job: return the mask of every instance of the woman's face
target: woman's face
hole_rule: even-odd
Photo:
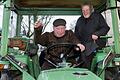
[[[83,6],[82,7],[82,11],[83,15],[85,18],[89,18],[91,14],[90,7],[89,5],[85,5]]]

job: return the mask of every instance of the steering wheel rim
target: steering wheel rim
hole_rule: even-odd
[[[70,43],[56,43],[52,45],[47,48],[47,54],[51,54],[49,55],[56,57],[58,56],[54,56],[54,55],[50,53],[50,49],[51,50],[57,47],[65,47],[69,48],[71,49],[67,52],[64,54],[69,54],[73,49],[70,48],[72,48],[76,48],[74,47],[79,48],[80,51],[79,45],[78,47],[76,44]]]
[[[67,60],[69,56],[69,55],[71,52],[72,51],[76,48],[79,48],[79,52],[80,50],[79,46],[75,45],[77,44],[69,43],[56,43],[50,46],[46,49],[47,53],[47,54],[60,59],[59,57],[55,56],[54,55],[50,53],[50,49],[51,50],[57,47],[57,49],[60,45],[60,47],[64,47],[68,48],[68,52],[67,50],[66,53],[65,52],[63,58],[65,58]],[[50,63],[51,62],[53,62],[52,61],[48,59]],[[52,64],[52,65],[53,65],[54,64]]]

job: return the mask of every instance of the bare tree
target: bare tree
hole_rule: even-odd
[[[50,15],[46,15],[44,16],[39,16],[38,18],[43,22],[44,26],[42,31],[43,33],[46,27],[53,17]]]
[[[28,16],[28,23],[25,22],[27,21],[22,21],[22,26],[21,24],[22,30],[22,34],[23,34],[28,37],[34,36],[33,35],[34,33],[33,28],[30,28],[34,26],[34,17],[32,16]],[[41,21],[42,21],[43,25],[44,24],[42,32],[44,32],[45,29],[48,24],[49,22],[50,24],[50,22],[53,17],[50,15],[42,15],[44,16],[40,16],[36,17]]]

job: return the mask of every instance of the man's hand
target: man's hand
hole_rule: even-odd
[[[43,26],[42,22],[38,21],[36,21],[34,25],[34,28],[39,28],[43,27]]]
[[[81,44],[77,44],[78,47],[79,45],[79,47],[81,50],[82,53],[85,49],[85,46]],[[77,48],[76,48],[76,50],[80,50]]]
[[[94,40],[97,40],[98,38],[98,36],[96,35],[92,35],[92,39]]]

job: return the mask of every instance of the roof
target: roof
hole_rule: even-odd
[[[17,7],[24,8],[80,8],[81,4],[85,2],[90,2],[92,4],[94,4],[92,5],[96,8],[94,9],[102,9],[100,10],[105,9],[107,0],[14,0],[14,2]]]
[[[94,7],[96,11],[101,12],[105,10],[106,10],[107,6],[106,4],[108,0],[10,0],[13,1],[15,7],[17,7],[14,9],[18,9],[20,11],[34,11],[34,9],[38,11],[48,11],[48,14],[51,13],[57,12],[55,11],[58,10],[57,14],[59,14],[59,11],[68,11],[66,10],[70,11],[70,10],[72,11],[76,11],[80,10],[81,4],[85,3],[83,2],[88,2],[92,4]],[[1,3],[1,1],[4,2],[7,0],[0,0]],[[40,12],[43,13],[44,15],[44,12]],[[116,0],[119,1],[120,1],[120,0]],[[66,13],[67,14],[70,12]],[[65,14],[64,12],[63,14]],[[76,14],[78,14],[77,12]],[[61,8],[63,9],[60,9]],[[50,12],[51,11],[53,12]]]
[[[67,8],[71,8],[72,7],[73,8],[80,7],[81,4],[85,2],[89,2],[95,6],[100,6],[104,4],[104,2],[105,4],[107,0],[14,0],[17,5],[21,7],[43,7],[43,8],[48,7],[52,8],[55,7],[60,7],[61,8],[62,7]]]

